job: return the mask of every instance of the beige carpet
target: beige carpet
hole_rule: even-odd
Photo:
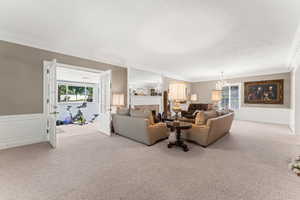
[[[167,140],[150,147],[143,145],[119,136],[109,137],[91,131],[87,133],[70,135],[66,137],[66,132],[59,136],[59,147],[53,151],[47,144],[40,144],[0,151],[0,200],[100,200],[104,199],[113,200],[235,200],[300,200],[300,179],[288,170],[287,164],[290,158],[300,153],[300,138],[290,135],[287,127],[247,122],[235,121],[230,136],[224,138],[213,145],[205,149],[199,146],[189,143],[190,151],[186,153],[178,149],[170,149],[166,148]]]

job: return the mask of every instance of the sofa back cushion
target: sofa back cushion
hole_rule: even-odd
[[[196,104],[190,104],[188,108],[188,112],[191,112],[192,113],[196,111],[197,110],[204,110],[204,111],[208,110],[209,104],[202,104],[198,103]]]
[[[193,113],[197,110],[205,110],[203,111],[211,110],[212,108],[212,104],[202,103],[191,103],[189,106],[188,111],[189,113]]]
[[[149,124],[152,125],[155,123],[154,120],[154,118],[151,111],[147,110],[130,110],[130,115],[131,117],[142,118],[147,119],[149,120]]]
[[[129,116],[130,112],[128,108],[118,108],[117,110],[117,114],[120,115]]]
[[[205,121],[206,123],[208,119],[214,118],[218,117],[217,112],[214,110],[210,110],[212,111],[205,111],[204,113],[206,121]]]
[[[218,117],[218,115],[216,111],[214,110],[210,111],[198,111],[197,115],[196,113],[195,124],[198,125],[203,125],[207,123],[207,120]]]

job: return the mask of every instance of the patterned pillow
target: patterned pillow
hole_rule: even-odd
[[[206,119],[205,115],[203,111],[201,111],[197,113],[195,120],[195,124],[198,125],[204,125],[206,123]]]
[[[154,118],[152,114],[150,114],[148,118],[149,118],[149,123],[150,125],[154,125],[155,123]]]

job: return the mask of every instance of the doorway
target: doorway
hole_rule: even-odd
[[[55,148],[60,137],[68,137],[93,133],[103,133],[107,135],[111,135],[110,125],[111,117],[110,113],[111,89],[111,71],[102,71],[57,63],[56,60],[50,62],[44,61],[44,83],[45,115],[47,123],[46,131],[48,135],[49,143]]]

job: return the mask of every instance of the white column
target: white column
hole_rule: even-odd
[[[295,75],[294,73],[295,79],[294,96],[295,96],[294,99],[294,129],[296,134],[299,135],[300,135],[300,70],[299,65],[298,67],[295,71]]]

